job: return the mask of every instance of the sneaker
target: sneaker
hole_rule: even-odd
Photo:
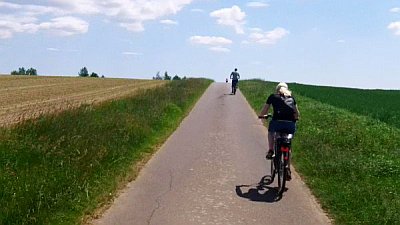
[[[266,155],[266,159],[270,159],[269,160],[273,158],[274,156],[274,152],[271,148],[267,153]]]
[[[289,170],[287,170],[286,180],[289,181],[292,179],[291,174],[290,168]]]

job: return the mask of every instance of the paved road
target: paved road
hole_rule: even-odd
[[[293,179],[288,184],[288,190],[280,201],[275,201],[275,190],[268,188],[257,190],[257,184],[263,176],[267,174],[269,166],[264,158],[267,144],[267,132],[240,92],[235,95],[229,95],[230,89],[227,83],[214,83],[209,88],[179,128],[167,141],[148,163],[134,182],[130,183],[103,217],[93,222],[97,224],[177,225],[208,224],[212,225],[221,224],[225,225],[246,224],[296,224],[315,225],[330,224],[330,220],[325,215],[295,171],[293,171]]]

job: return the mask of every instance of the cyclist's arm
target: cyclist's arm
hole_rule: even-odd
[[[270,106],[270,104],[265,104],[262,110],[259,115],[260,116],[266,115],[268,113]]]
[[[238,72],[237,76],[238,74],[238,79],[240,79],[240,74]]]
[[[299,110],[298,109],[297,105],[295,105],[294,110],[294,116],[295,120],[299,120],[300,114]]]
[[[230,78],[231,80],[233,77],[233,73],[231,73]]]

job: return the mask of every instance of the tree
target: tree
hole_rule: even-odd
[[[174,80],[181,80],[181,78],[177,75],[176,75],[171,79]]]
[[[79,75],[79,76],[84,77],[88,77],[89,75],[89,73],[86,67],[84,67],[80,70]]]
[[[169,76],[167,71],[165,71],[164,76],[164,80],[171,80],[171,77]]]
[[[99,77],[97,73],[93,72],[92,72],[90,76],[91,77]]]
[[[19,75],[17,71],[15,70],[11,72],[11,75]]]
[[[182,79],[182,80],[186,80],[187,78],[185,75]]]
[[[22,67],[18,69],[18,75],[26,75],[26,71],[24,67]]]
[[[37,70],[33,68],[29,68],[31,69],[26,70],[26,75],[37,75]]]
[[[164,79],[160,76],[160,72],[159,70],[154,78],[153,76],[153,80],[161,80]]]

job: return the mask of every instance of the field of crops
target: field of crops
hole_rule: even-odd
[[[124,79],[105,79],[62,77],[12,76],[0,76],[0,126],[7,126],[29,119],[36,118],[43,114],[56,113],[67,109],[76,108],[84,104],[94,104],[109,100],[132,95],[140,89],[144,89],[156,87],[165,84],[165,81],[144,80]]]
[[[306,96],[315,100],[329,104],[352,112],[370,117],[379,120],[388,124],[388,125],[400,128],[400,90],[367,90],[347,88],[329,87],[298,84],[289,84],[290,88],[298,95]]]

